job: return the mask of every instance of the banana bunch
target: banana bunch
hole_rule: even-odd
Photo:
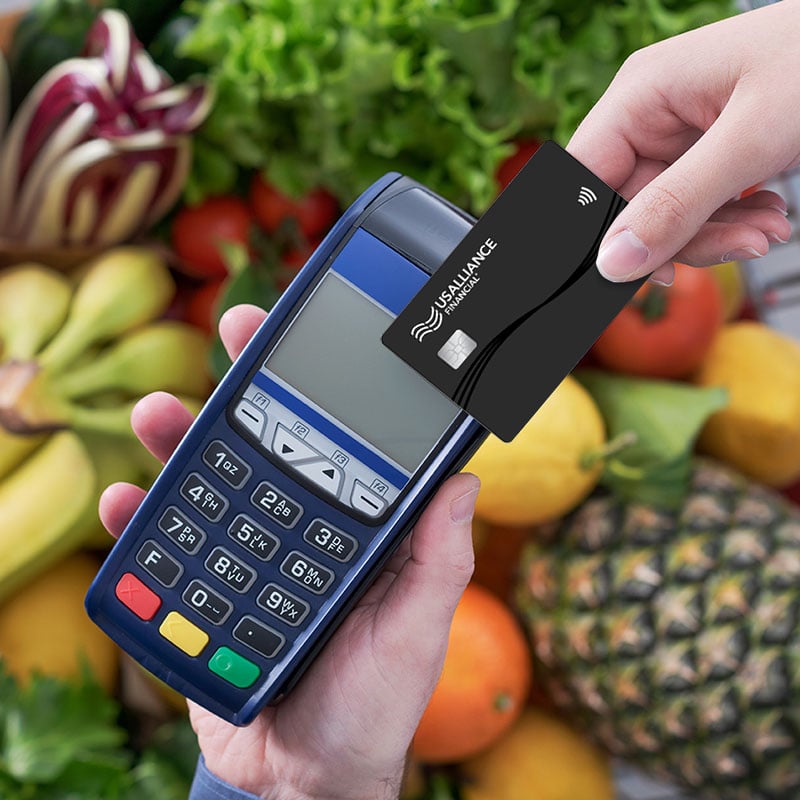
[[[176,288],[166,264],[154,251],[138,246],[121,246],[109,250],[82,267],[73,278],[34,263],[21,264],[0,273],[0,547],[0,599],[68,553],[85,545],[111,541],[102,531],[97,515],[97,502],[104,487],[119,480],[149,486],[160,467],[133,435],[129,420],[132,407],[142,395],[162,389],[179,395],[192,410],[198,409],[212,387],[205,366],[208,340],[202,332],[186,323],[162,319]]]

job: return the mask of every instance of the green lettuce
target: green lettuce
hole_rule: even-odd
[[[199,750],[187,716],[161,724],[149,738],[144,748],[132,748],[130,731],[121,724],[122,708],[93,678],[87,667],[82,677],[72,681],[36,674],[28,682],[20,682],[8,672],[0,657],[0,799],[5,800],[152,800],[186,800]]]
[[[493,176],[500,161],[512,151],[509,141],[521,135],[555,139],[564,145],[579,121],[598,99],[627,55],[644,45],[734,13],[733,0],[618,0],[588,3],[581,0],[382,0],[185,0],[184,9],[198,17],[198,24],[181,45],[181,54],[207,64],[216,90],[216,106],[199,137],[188,199],[231,189],[241,173],[256,169],[285,191],[297,196],[317,185],[327,186],[346,205],[383,173],[394,170],[409,174],[473,213],[481,213],[497,194]]]

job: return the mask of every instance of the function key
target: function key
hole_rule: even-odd
[[[217,492],[197,473],[191,473],[184,482],[180,490],[181,496],[209,521],[216,522],[222,517],[228,506],[228,500]]]
[[[174,586],[183,571],[182,565],[165,552],[154,540],[147,540],[139,550],[136,556],[136,562],[155,579],[164,586],[168,588]]]
[[[258,666],[229,648],[224,646],[218,648],[208,663],[209,670],[238,688],[244,689],[252,685],[258,678],[261,672]]]
[[[319,452],[313,448],[283,425],[277,424],[272,444],[272,448],[274,453],[283,460],[290,464],[298,461],[302,461],[310,459],[319,459],[321,456]]]
[[[284,636],[262,624],[252,617],[246,615],[237,624],[233,631],[233,637],[266,658],[271,658],[279,651],[285,640]]]
[[[204,631],[177,612],[171,611],[165,618],[159,628],[159,633],[165,638],[188,655],[193,656],[199,655],[208,643],[210,637]]]
[[[257,598],[257,604],[262,608],[292,626],[296,626],[301,623],[310,610],[309,604],[293,595],[275,583],[268,583]]]
[[[215,626],[225,621],[233,609],[232,603],[214,591],[200,580],[194,579],[188,585],[182,595],[182,601]]]
[[[236,592],[243,593],[249,589],[256,577],[256,572],[238,559],[225,549],[221,547],[215,547],[205,561],[205,568],[212,574]]]
[[[251,498],[251,502],[271,519],[290,529],[297,521],[302,513],[302,507],[284,494],[271,484],[263,481],[256,489]]]
[[[142,619],[146,621],[152,619],[160,607],[162,602],[160,597],[135,576],[131,573],[126,573],[118,580],[115,590],[115,595],[125,606]]]
[[[314,519],[303,534],[303,539],[314,547],[341,562],[346,562],[354,555],[358,545],[356,539],[333,526],[321,519]]]
[[[354,480],[353,486],[350,499],[350,504],[354,509],[372,517],[377,517],[383,512],[387,504],[386,500],[374,492],[364,484],[358,480]]]
[[[235,489],[241,488],[249,477],[252,471],[249,465],[232,452],[229,447],[219,440],[215,440],[205,450],[202,457],[203,462],[223,480]]]
[[[228,536],[261,560],[265,561],[270,559],[279,546],[279,541],[274,535],[270,533],[245,514],[239,514],[234,519],[228,529]]]
[[[267,416],[258,407],[245,400],[241,400],[234,411],[234,416],[244,428],[250,432],[260,442],[267,419]]]
[[[326,459],[320,459],[316,461],[295,465],[294,469],[323,489],[338,497],[344,476],[343,472],[330,461]]]
[[[334,572],[306,557],[298,551],[292,551],[284,560],[280,568],[281,573],[298,584],[317,594],[322,594],[330,585],[334,578]]]
[[[169,506],[162,515],[158,523],[159,529],[189,555],[193,555],[199,550],[206,538],[206,533],[192,522],[174,506]]]

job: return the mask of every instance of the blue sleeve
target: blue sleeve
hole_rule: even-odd
[[[237,788],[225,782],[214,775],[209,771],[201,754],[198,761],[188,800],[261,800],[258,796]]]

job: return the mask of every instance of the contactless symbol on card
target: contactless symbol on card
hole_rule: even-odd
[[[595,266],[598,246],[610,224],[625,205],[625,200],[554,142],[545,142],[385,332],[382,342],[501,439],[510,441],[576,364],[645,279],[626,283],[613,283],[601,277]]]

